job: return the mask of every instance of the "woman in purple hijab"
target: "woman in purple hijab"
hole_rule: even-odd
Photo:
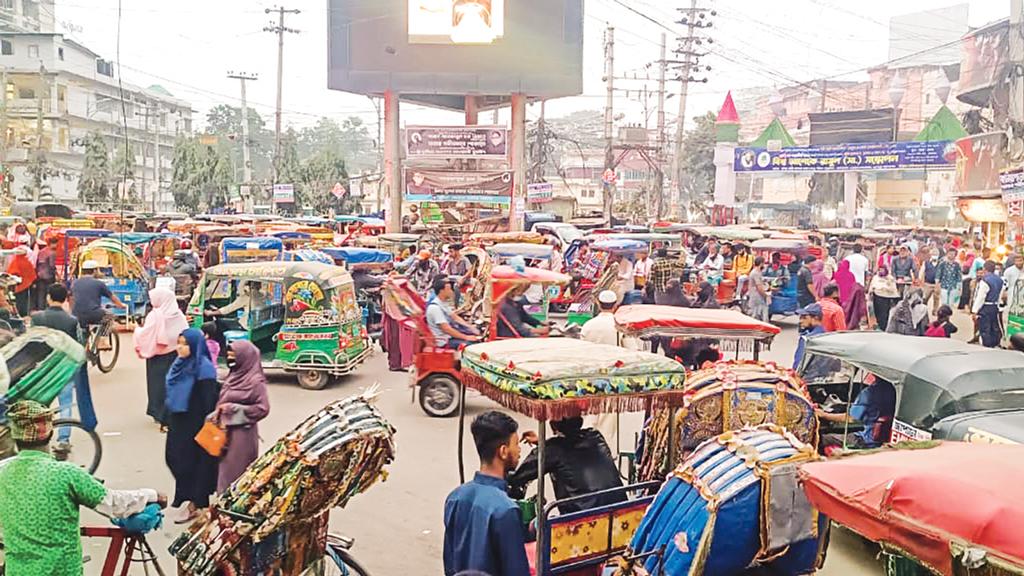
[[[259,455],[259,436],[257,423],[268,415],[270,411],[266,379],[262,369],[260,350],[248,340],[236,340],[229,346],[227,361],[230,371],[222,387],[213,419],[227,432],[227,443],[219,464],[217,487],[217,493],[223,493]]]

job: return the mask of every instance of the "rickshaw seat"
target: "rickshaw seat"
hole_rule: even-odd
[[[547,557],[547,572],[543,576],[578,576],[600,574],[604,563],[625,551],[654,496],[650,495],[597,508],[553,517],[547,517],[545,521],[546,540],[548,544]],[[548,506],[548,512],[559,503],[555,502]],[[532,563],[534,554],[527,556]]]

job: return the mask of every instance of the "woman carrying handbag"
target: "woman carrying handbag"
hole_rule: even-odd
[[[258,423],[268,415],[270,410],[266,379],[262,368],[260,350],[248,340],[237,340],[230,345],[227,354],[227,363],[230,371],[223,385],[211,420],[226,432],[227,441],[222,451],[218,470],[217,493],[223,493],[259,455]]]

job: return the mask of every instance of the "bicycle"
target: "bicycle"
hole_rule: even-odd
[[[98,467],[101,460],[103,451],[100,437],[95,430],[87,430],[81,422],[72,418],[62,418],[54,420],[54,430],[50,445],[50,450],[56,460],[73,463],[85,470],[90,474],[94,474]],[[63,435],[67,440],[60,440]]]
[[[86,348],[87,361],[97,367],[103,373],[110,373],[116,364],[120,349],[120,340],[114,328],[115,317],[108,313],[98,325],[94,324],[89,324]]]
[[[369,576],[368,572],[359,562],[355,560],[350,551],[355,539],[335,534],[328,534],[327,540],[324,569],[324,576]],[[330,559],[334,566],[325,561]],[[330,568],[337,568],[336,572]]]

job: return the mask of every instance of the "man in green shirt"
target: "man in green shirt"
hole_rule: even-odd
[[[83,572],[81,542],[79,532],[79,506],[86,506],[116,518],[124,518],[142,511],[150,501],[166,505],[166,498],[153,490],[121,491],[108,489],[82,469],[71,463],[56,461],[47,451],[53,432],[53,412],[48,408],[31,400],[13,403],[7,413],[12,437],[20,451],[15,457],[0,463],[0,521],[5,549],[7,576],[80,576]]]

